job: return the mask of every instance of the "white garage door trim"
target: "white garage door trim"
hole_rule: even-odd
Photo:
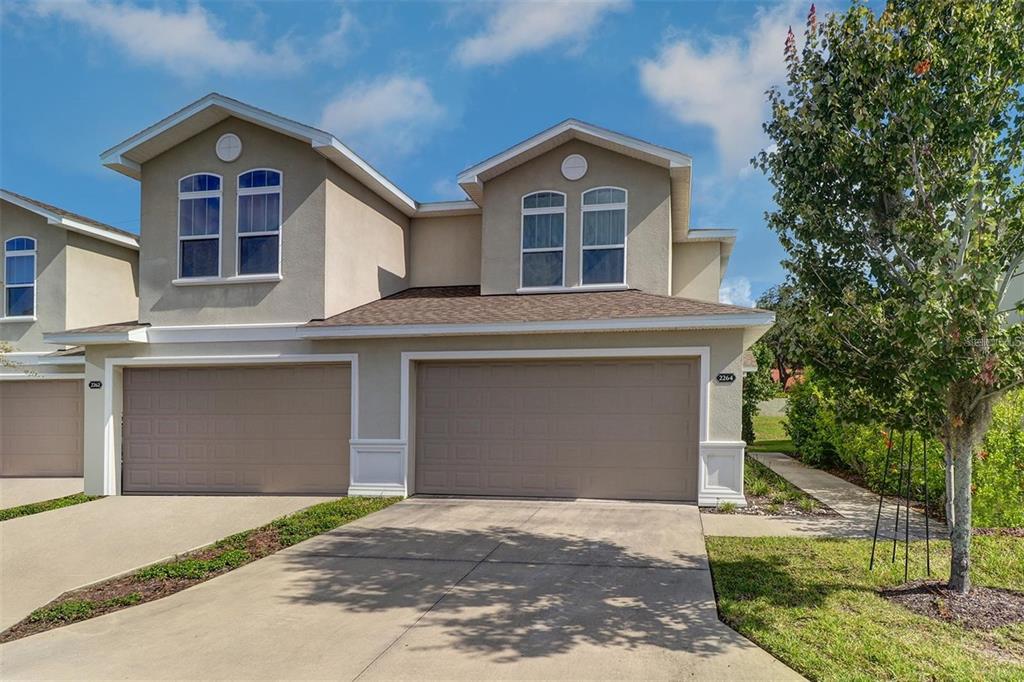
[[[114,395],[122,390],[121,381],[115,382],[115,370],[126,367],[192,366],[203,365],[256,365],[330,363],[351,363],[351,440],[356,440],[358,431],[358,353],[338,354],[292,354],[246,355],[178,356],[165,356],[122,358],[106,358],[104,372],[104,424],[103,495],[121,495],[117,480],[117,457],[115,435]]]
[[[351,494],[396,494],[407,495],[409,491],[409,476],[412,465],[408,443],[410,428],[412,363],[418,361],[443,360],[505,360],[530,359],[676,357],[698,357],[700,367],[700,394],[699,437],[701,449],[701,463],[698,478],[699,495],[705,499],[705,471],[703,452],[708,435],[710,376],[710,346],[705,346],[673,347],[592,348],[456,351],[410,351],[401,353],[400,439],[353,440],[350,465],[353,475]],[[378,476],[371,480],[359,480],[356,471],[388,472],[389,476]],[[738,466],[742,467],[742,454]]]

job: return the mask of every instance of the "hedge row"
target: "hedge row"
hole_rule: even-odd
[[[888,447],[886,430],[883,426],[844,423],[837,419],[835,411],[810,372],[804,381],[793,388],[789,397],[785,427],[803,461],[809,465],[825,468],[843,468],[857,474],[870,489],[896,495],[902,438],[897,432],[887,470],[885,465]],[[974,499],[973,524],[979,527],[1024,527],[1024,389],[1006,395],[995,407],[993,423],[975,457],[973,472]],[[927,442],[927,470],[924,470],[920,435],[914,434],[913,467],[911,474],[911,496],[922,503],[927,489],[930,506],[937,515],[943,515],[945,500],[944,452],[941,443],[934,439]],[[909,452],[911,435],[907,434],[905,451]]]

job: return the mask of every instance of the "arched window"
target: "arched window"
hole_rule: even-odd
[[[35,316],[36,240],[28,237],[16,237],[6,240],[4,246],[4,311],[6,317],[31,317]]]
[[[522,200],[521,288],[554,287],[564,286],[565,195],[559,192],[541,191],[525,195]]]
[[[221,193],[221,177],[214,174],[202,173],[184,177],[179,182],[179,278],[219,277],[220,273]]]
[[[582,199],[581,280],[582,285],[625,284],[625,263],[627,196],[626,190],[613,187],[600,187],[583,192]]]
[[[268,169],[254,169],[241,174],[238,179],[237,258],[238,275],[276,274],[280,273],[280,231],[282,219],[281,207],[282,185],[282,175],[279,171]]]

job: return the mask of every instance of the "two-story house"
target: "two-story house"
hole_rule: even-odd
[[[104,152],[103,164],[141,182],[140,296],[137,323],[48,333],[47,341],[85,347],[85,479],[89,493],[195,493],[466,494],[742,502],[743,442],[739,439],[743,353],[774,321],[770,312],[718,303],[718,290],[736,235],[731,231],[690,228],[691,159],[685,154],[578,121],[564,121],[466,170],[457,177],[468,200],[418,203],[330,134],[213,93]]]
[[[139,242],[136,235],[13,192],[0,190],[0,280],[4,284],[0,307],[0,341],[5,347],[0,364],[0,476],[82,476],[83,463],[83,383],[85,360],[83,348],[57,348],[43,341],[44,333],[75,327],[137,319],[138,303],[137,283]]]

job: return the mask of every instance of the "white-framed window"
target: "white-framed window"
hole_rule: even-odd
[[[584,285],[625,284],[626,219],[627,215],[627,190],[615,187],[599,187],[585,191],[582,195],[581,220],[581,264],[580,281]]]
[[[208,173],[198,173],[184,177],[179,180],[178,204],[179,278],[220,277],[220,250],[222,182],[220,175]]]
[[[7,240],[4,245],[4,316],[9,317],[35,317],[36,281],[36,240],[29,237],[14,237]]]
[[[280,274],[280,235],[282,219],[282,172],[271,169],[253,169],[238,175],[237,262],[237,274],[242,275]]]
[[[522,200],[521,279],[520,288],[564,287],[564,268],[565,218],[566,196],[562,192],[548,191],[538,191],[524,196]]]

